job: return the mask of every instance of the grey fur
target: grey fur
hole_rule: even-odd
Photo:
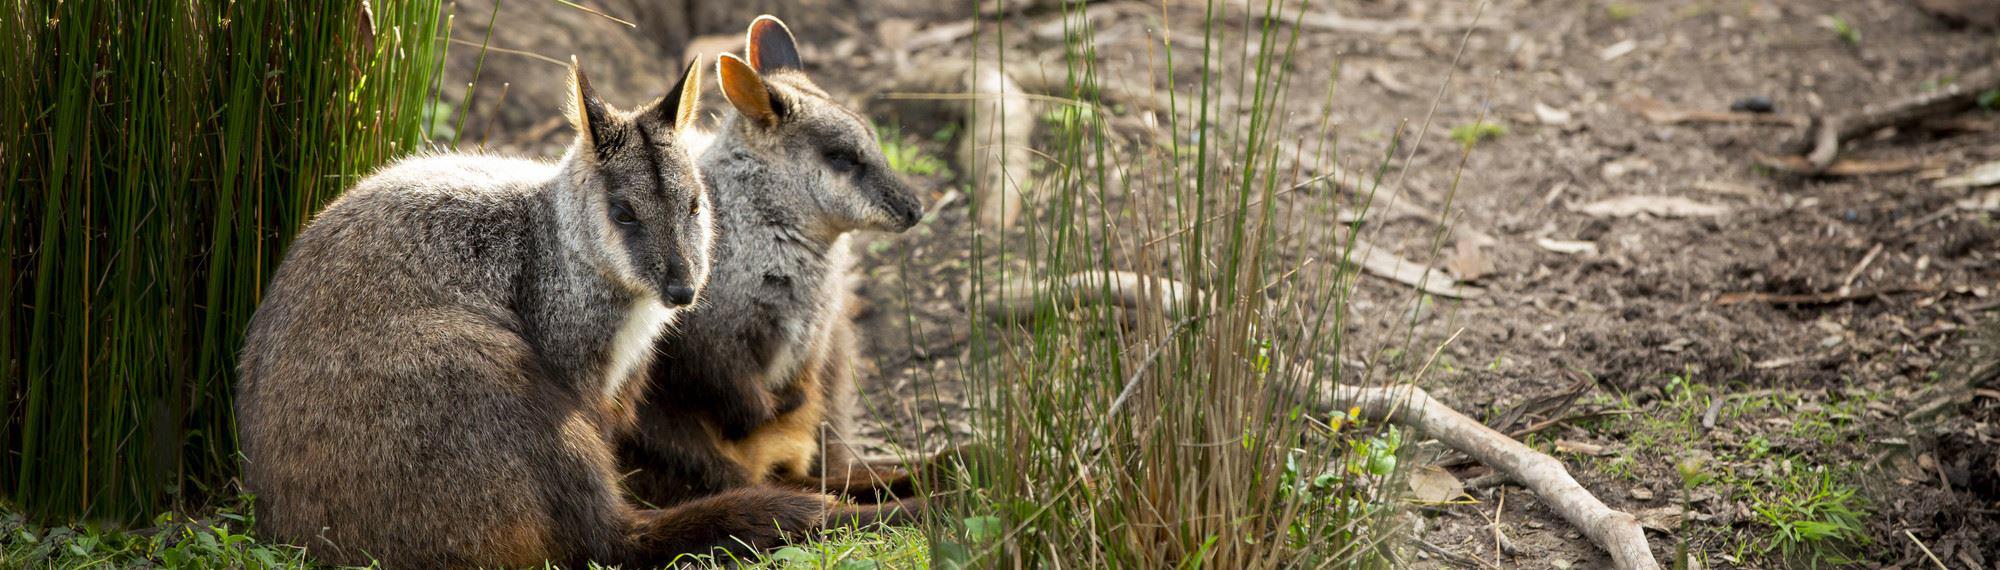
[[[661,304],[663,291],[703,288],[709,274],[712,215],[685,144],[676,139],[680,90],[642,111],[623,115],[599,103],[577,72],[579,140],[556,164],[469,154],[409,158],[378,171],[327,207],[294,242],[251,323],[241,359],[237,406],[246,489],[257,496],[258,529],[264,538],[307,546],[321,562],[407,568],[521,566],[594,560],[615,564],[647,559],[642,529],[650,515],[634,510],[621,498],[609,436],[627,421],[642,382],[625,382],[650,354],[651,341],[679,310]],[[631,226],[614,221],[614,204],[630,213]]]
[[[742,448],[769,445],[756,439],[773,429],[788,430],[780,401],[805,376],[811,376],[819,397],[810,422],[826,421],[827,452],[818,462],[843,467],[848,461],[843,441],[851,434],[855,403],[853,372],[857,335],[847,309],[853,295],[847,233],[860,230],[902,231],[914,225],[921,211],[915,194],[888,165],[869,122],[832,99],[796,67],[759,70],[780,119],[773,125],[732,112],[698,161],[717,207],[716,269],[702,304],[684,317],[676,331],[661,339],[652,374],[653,383],[632,439],[620,449],[627,467],[642,470],[627,480],[642,498],[662,505],[740,485],[761,483],[770,473],[741,465]],[[708,446],[686,442],[690,416],[704,417],[721,440]],[[811,425],[802,444],[817,452],[817,425]],[[794,461],[778,471],[805,471],[810,466]],[[795,436],[777,436],[786,446],[802,445]]]

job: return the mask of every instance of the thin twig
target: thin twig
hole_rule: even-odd
[[[571,0],[556,0],[557,2],[594,15],[637,29],[638,27],[635,23],[612,16],[596,9],[584,6]]]
[[[1906,529],[1903,533],[1923,551],[1930,560],[1941,570],[1948,570],[1946,565],[1925,545],[1919,540],[1914,535],[1910,530]]]

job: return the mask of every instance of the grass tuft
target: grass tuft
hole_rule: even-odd
[[[242,330],[290,238],[321,205],[378,164],[421,147],[418,129],[438,66],[438,2],[383,0],[327,6],[279,2],[140,2],[13,2],[0,12],[0,77],[0,180],[9,191],[0,194],[0,332],[0,449],[0,495],[13,498],[32,520],[79,517],[141,523],[165,508],[190,508],[210,496],[224,496],[237,464],[230,390]]]

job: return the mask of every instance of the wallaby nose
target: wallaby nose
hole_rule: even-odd
[[[678,284],[667,285],[664,291],[667,300],[674,306],[683,306],[691,304],[694,300],[696,293],[695,289],[686,285]]]

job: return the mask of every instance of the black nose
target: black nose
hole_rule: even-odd
[[[692,287],[676,284],[667,286],[665,290],[666,299],[672,304],[676,306],[683,306],[691,304],[694,300],[696,292]]]

